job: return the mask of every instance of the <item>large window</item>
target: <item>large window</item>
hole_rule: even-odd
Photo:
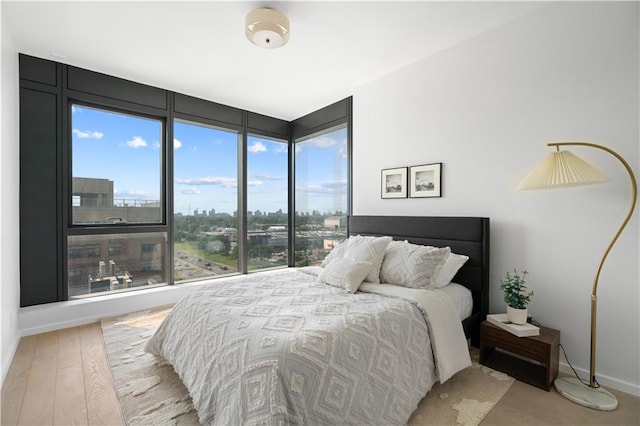
[[[319,264],[335,245],[347,237],[348,186],[348,143],[346,125],[335,129],[331,129],[308,138],[295,141],[295,232],[296,266]]]
[[[68,65],[20,54],[20,303],[22,307],[108,293],[258,271],[268,268],[319,263],[333,246],[346,236],[346,216],[351,208],[349,195],[351,99],[347,98],[294,120],[289,121]]]
[[[84,295],[137,288],[167,282],[166,275],[167,233],[158,231],[122,233],[133,225],[163,225],[162,171],[163,124],[161,120],[73,104],[71,108],[71,171],[72,175],[69,205],[71,209],[71,229],[67,241],[67,290],[70,298]]]
[[[161,121],[77,105],[72,105],[72,224],[144,223],[158,223],[162,222],[161,178],[162,152],[161,147],[163,126]]]
[[[277,266],[283,266],[288,265],[288,145],[286,141],[276,141],[249,135],[247,150],[247,217],[248,271]]]
[[[197,124],[179,121],[174,121],[174,281],[189,280],[233,273],[238,271],[238,218],[237,214],[238,196],[238,133]]]

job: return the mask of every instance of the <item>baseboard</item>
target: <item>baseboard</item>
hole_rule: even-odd
[[[1,373],[1,378],[0,385],[3,385],[5,379],[7,375],[18,347],[20,339],[20,335],[18,334],[5,355],[4,353],[2,358]]]
[[[640,397],[640,385],[625,382],[605,375],[597,374],[598,383],[603,386],[611,388],[636,396]],[[559,369],[561,373],[573,376],[576,376],[568,364],[560,362]],[[576,368],[574,365],[574,368],[580,377],[588,381],[590,371],[580,368]]]
[[[176,285],[166,285],[132,291],[78,299],[61,302],[51,303],[21,308],[18,313],[18,325],[22,336],[26,336],[77,326],[93,323],[105,318],[173,304],[179,300],[194,289],[211,281],[206,280]],[[236,275],[217,279],[233,280],[241,279],[244,275]]]
[[[80,299],[21,308],[18,314],[18,321],[22,337],[97,322],[104,318],[176,303],[182,297],[189,292],[192,287],[187,285],[167,286],[124,293]]]

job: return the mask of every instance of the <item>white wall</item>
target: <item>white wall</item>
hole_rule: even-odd
[[[547,7],[405,68],[354,91],[354,192],[353,196],[354,214],[409,215],[457,215],[484,216],[491,217],[491,312],[505,312],[498,281],[507,271],[527,269],[535,295],[528,309],[543,324],[561,330],[561,341],[574,365],[588,378],[589,362],[590,292],[597,264],[630,204],[630,186],[624,170],[614,158],[603,152],[580,148],[570,150],[605,171],[611,182],[597,186],[549,191],[514,191],[523,177],[551,151],[544,143],[559,140],[586,140],[608,145],[628,159],[637,176],[639,168],[639,3],[561,2]],[[639,222],[637,212],[604,265],[599,285],[597,375],[599,382],[640,395]],[[380,169],[423,164],[443,162],[443,197],[438,199],[380,199]]]
[[[19,155],[18,84],[18,59],[0,5],[1,36],[1,44],[0,67],[1,71],[0,138],[0,325],[0,352],[1,382],[3,382],[19,339],[17,323],[17,315],[19,304],[19,265],[18,257],[19,245],[18,222],[18,159]]]

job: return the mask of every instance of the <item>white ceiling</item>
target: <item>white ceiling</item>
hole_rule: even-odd
[[[539,2],[427,2],[230,2],[94,2],[12,2],[2,1],[3,23],[9,25],[15,48],[20,52],[81,67],[288,120],[294,119],[352,94],[354,89],[383,75],[524,15],[543,5]],[[273,7],[288,16],[291,26],[291,42],[279,49],[265,50],[250,44],[244,34],[244,20],[247,13],[257,7]]]

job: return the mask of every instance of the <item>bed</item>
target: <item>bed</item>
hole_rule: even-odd
[[[360,241],[394,240],[422,246],[450,247],[451,251],[468,256],[468,260],[453,280],[472,293],[471,312],[461,321],[458,310],[445,292],[402,287],[384,283],[363,283],[356,290],[334,285],[326,273],[340,262],[328,263],[326,267],[291,268],[203,285],[179,302],[146,345],[147,352],[161,356],[171,363],[189,391],[201,424],[405,424],[420,401],[437,381],[443,382],[470,364],[466,338],[477,341],[480,321],[486,313],[488,298],[489,220],[485,218],[354,216],[349,218],[349,234]],[[357,282],[372,273],[371,262],[358,262],[348,275],[357,269],[363,271]]]
[[[350,216],[349,221],[349,235],[390,235],[396,240],[407,240],[412,243],[442,247],[449,246],[452,252],[469,256],[469,260],[461,268],[453,279],[455,283],[462,285],[471,291],[473,302],[472,314],[462,322],[466,336],[471,340],[471,346],[479,347],[480,333],[480,323],[485,319],[489,309],[490,233],[490,219],[485,217],[448,217],[390,216]]]

